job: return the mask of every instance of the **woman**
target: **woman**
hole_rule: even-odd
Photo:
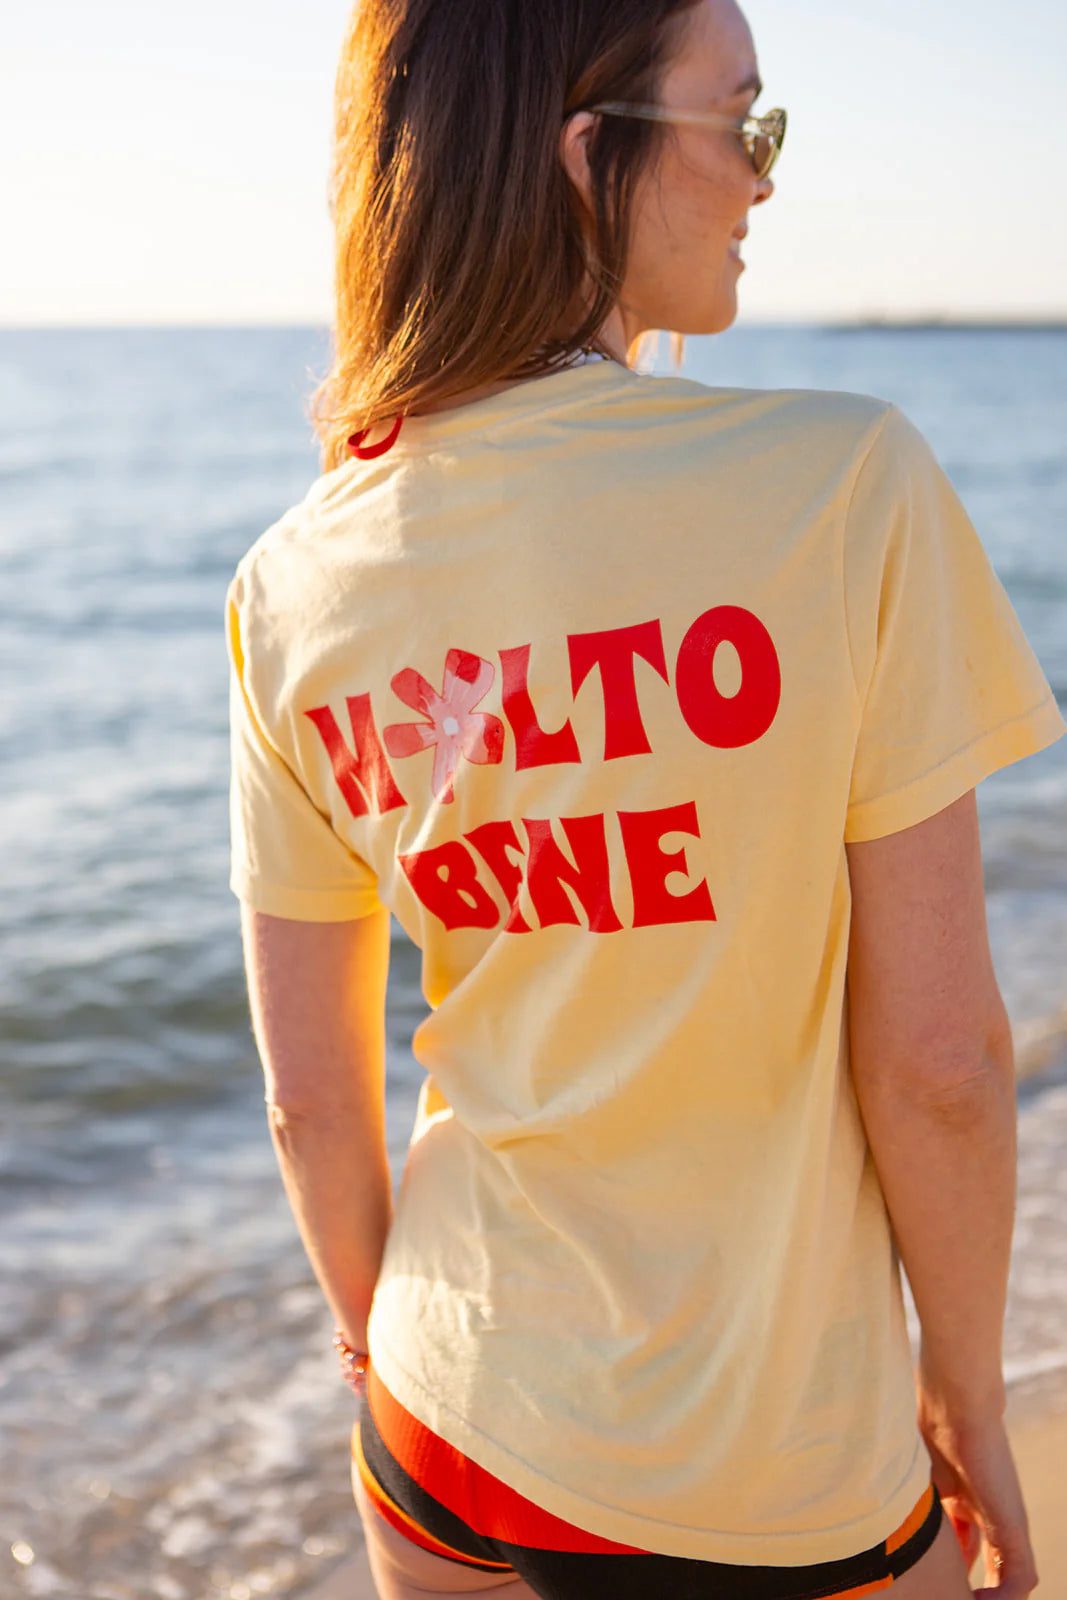
[[[732,323],[749,209],[767,200],[785,114],[752,121],[759,80],[751,33],[733,0],[364,1],[355,11],[341,60],[333,213],[337,234],[337,364],[319,399],[325,474],[240,562],[228,595],[233,731],[233,867],[273,1139],[307,1251],[335,1316],[347,1373],[368,1389],[353,1437],[354,1483],[379,1593],[785,1599],[892,1591],[901,1600],[957,1600],[980,1548],[997,1594],[1022,1600],[1038,1582],[1003,1415],[1001,1344],[1014,1188],[1014,1084],[1010,1029],[989,958],[974,785],[1065,732],[1054,698],[960,502],[922,437],[897,408],[862,394],[718,389],[637,374],[627,362],[648,329],[710,334]],[[383,1132],[383,1017],[390,912],[420,949],[429,1015],[413,1046],[428,1075],[394,1216]],[[911,1280],[924,1338],[913,1375],[897,1253]]]

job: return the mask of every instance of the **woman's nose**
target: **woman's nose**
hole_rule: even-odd
[[[774,182],[768,177],[759,180],[753,204],[758,204],[762,203],[771,197],[774,192]]]

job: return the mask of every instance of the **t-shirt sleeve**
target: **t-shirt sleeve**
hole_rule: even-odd
[[[380,909],[376,874],[335,831],[328,816],[317,808],[299,778],[273,742],[256,707],[246,635],[242,637],[240,569],[230,584],[226,600],[226,628],[229,662],[231,891],[256,910],[291,920],[332,922],[358,919]]]
[[[845,824],[845,842],[869,840],[910,827],[944,809],[990,774],[1054,743],[1067,729],[1051,689],[1004,588],[959,497],[923,435],[895,405],[887,410],[859,469],[846,519],[844,562],[846,612],[854,676],[861,709]]]

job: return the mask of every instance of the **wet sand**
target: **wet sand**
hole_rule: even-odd
[[[1067,1384],[1060,1383],[1011,1394],[1007,1419],[1029,1517],[1032,1537],[1041,1581],[1036,1593],[1043,1600],[1060,1600],[1067,1595]],[[306,1600],[376,1600],[376,1593],[362,1549],[307,1595]],[[980,1586],[982,1575],[980,1563],[971,1575],[972,1587]]]

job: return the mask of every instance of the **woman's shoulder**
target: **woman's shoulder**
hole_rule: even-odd
[[[330,532],[347,531],[347,502],[353,463],[347,463],[319,476],[310,483],[302,499],[292,504],[255,538],[238,560],[230,581],[231,594],[249,601],[260,590],[284,591],[291,586],[311,579],[324,562]]]
[[[877,433],[889,413],[898,410],[894,402],[866,393],[831,389],[721,385],[678,375],[649,375],[633,392],[635,400],[642,399],[651,411],[667,418],[687,412],[713,421],[775,434],[780,441],[785,429],[799,437],[830,434],[839,436],[844,444],[853,439],[861,441]]]
[[[238,606],[245,605],[258,586],[262,567],[280,554],[284,560],[286,552],[302,542],[307,525],[306,499],[290,507],[255,538],[238,560],[230,579],[228,592],[230,601]]]
[[[885,434],[892,465],[898,443],[904,449],[916,431],[891,400],[867,393],[829,389],[722,385],[681,376],[652,374],[605,388],[583,420],[587,434],[595,434],[607,458],[625,458],[631,469],[672,476],[679,485],[690,476],[702,483],[709,473],[718,482],[724,474],[732,482],[739,466],[750,483],[793,485],[806,492],[820,484],[831,487],[852,481],[881,435]]]

